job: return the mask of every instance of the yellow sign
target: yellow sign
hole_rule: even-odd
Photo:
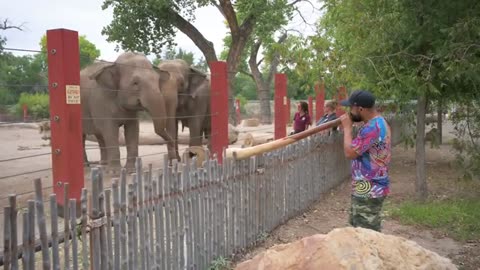
[[[69,104],[81,104],[80,86],[78,85],[66,85],[66,103]]]
[[[285,96],[284,95],[283,100],[284,105],[287,105],[287,97]]]

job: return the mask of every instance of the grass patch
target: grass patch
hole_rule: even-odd
[[[229,270],[233,269],[231,261],[221,256],[212,261],[212,262],[208,269],[209,270]]]
[[[467,200],[455,199],[456,200],[434,201],[430,201],[425,203],[411,202],[411,201],[400,204],[400,206],[390,209],[391,216],[398,219],[403,223],[412,225],[417,224],[431,228],[435,228],[444,231],[453,237],[459,240],[467,240],[480,239],[480,199],[471,199]]]

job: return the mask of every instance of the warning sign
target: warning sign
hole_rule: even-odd
[[[66,85],[66,104],[81,104],[80,90],[80,86],[78,85]]]

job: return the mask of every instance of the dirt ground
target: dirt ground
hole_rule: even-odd
[[[272,232],[259,246],[253,248],[243,256],[235,259],[237,263],[248,259],[276,244],[288,243],[313,234],[325,234],[335,228],[348,226],[348,217],[350,202],[350,181],[346,180],[330,192],[328,196],[315,204],[302,215],[292,219]],[[415,241],[422,246],[439,254],[452,259],[459,269],[480,269],[480,238],[476,241],[464,242],[455,241],[439,231],[416,227],[403,225],[391,218],[385,213],[382,233],[397,235]],[[438,198],[446,197],[453,192],[464,192],[457,183],[458,173],[453,165],[454,155],[449,145],[443,145],[438,149],[431,149],[427,146],[427,173],[430,196]],[[391,168],[390,172],[392,181],[391,194],[386,203],[395,205],[404,200],[414,198],[415,165],[414,149],[405,150],[402,146],[396,146],[393,151]]]

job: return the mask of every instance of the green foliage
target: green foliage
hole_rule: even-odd
[[[231,262],[227,259],[221,256],[212,261],[212,262],[208,269],[209,270],[229,270],[233,269]]]
[[[36,119],[40,119],[49,118],[49,94],[38,94],[40,93],[32,94],[22,93],[18,102],[15,108],[16,113],[19,117],[23,115],[23,104],[27,105],[28,110],[28,114],[31,118]]]
[[[14,93],[5,88],[1,87],[0,88],[0,105],[6,105],[13,104],[17,101],[16,100]]]
[[[480,180],[480,103],[476,100],[471,100],[457,105],[456,109],[453,111],[451,119],[454,126],[454,133],[456,137],[453,142],[453,146],[456,151],[456,160],[461,169],[464,174],[463,176],[468,179]]]
[[[252,78],[244,74],[239,74],[234,78],[233,89],[233,94],[236,95],[240,95],[244,97],[245,99],[249,100],[253,100],[257,98],[256,86]]]
[[[208,72],[208,65],[203,57],[201,58],[196,62],[194,60],[194,56],[193,52],[189,52],[180,48],[179,47],[178,51],[174,48],[170,48],[164,52],[163,57],[159,58],[159,57],[156,58],[152,61],[153,65],[157,66],[162,60],[166,60],[181,59],[187,62],[188,64],[189,65],[194,67],[203,72]]]
[[[15,56],[10,53],[0,53],[0,73],[1,97],[2,95],[1,103],[6,104],[15,104],[17,101],[21,93],[27,93],[42,92],[46,91],[47,78],[45,73],[43,73],[40,67],[38,56]]]
[[[407,202],[403,203],[397,208],[392,208],[392,216],[407,224],[417,224],[432,228],[437,228],[449,233],[454,237],[461,240],[476,239],[480,239],[480,210],[480,200],[471,200],[453,199],[455,200],[437,201],[432,201],[422,204],[415,202]]]

